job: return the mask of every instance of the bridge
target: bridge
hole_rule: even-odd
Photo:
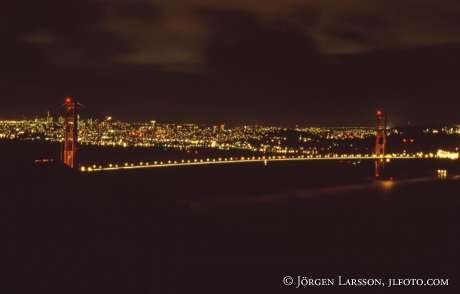
[[[186,160],[175,160],[147,162],[140,162],[139,164],[129,163],[120,166],[117,164],[110,164],[106,167],[99,165],[94,165],[86,167],[81,165],[80,170],[89,172],[94,171],[113,170],[150,168],[174,166],[199,165],[222,164],[259,162],[266,165],[273,161],[299,161],[322,160],[341,160],[349,163],[353,162],[355,165],[357,161],[364,160],[375,160],[379,161],[382,159],[386,162],[390,162],[391,159],[415,159],[421,157],[405,156],[388,156],[384,158],[379,158],[372,156],[340,156],[324,156],[326,157],[317,156],[317,157],[300,155],[298,156],[261,156],[245,157],[213,158]]]
[[[126,163],[121,165],[115,164],[109,164],[108,166],[96,165],[80,166],[77,155],[78,131],[77,125],[78,119],[78,108],[84,106],[70,98],[66,98],[64,105],[65,110],[64,129],[65,127],[63,146],[61,153],[61,161],[70,168],[85,172],[117,170],[128,169],[137,169],[163,167],[196,165],[222,164],[260,162],[266,165],[270,162],[275,161],[336,160],[344,160],[348,162],[352,160],[354,164],[363,160],[373,160],[375,163],[374,174],[377,179],[387,177],[386,172],[386,165],[393,159],[443,158],[458,159],[458,153],[452,154],[440,150],[437,154],[418,154],[414,156],[394,154],[387,154],[385,149],[387,142],[387,115],[380,111],[377,111],[376,139],[375,144],[375,153],[371,155],[367,155],[363,156],[359,155],[323,155],[325,156],[317,155],[282,155],[238,157],[213,158],[172,160],[134,163]],[[438,173],[443,173],[443,171],[438,171]]]

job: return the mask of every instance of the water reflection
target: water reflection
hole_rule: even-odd
[[[369,179],[357,184],[348,184],[316,188],[307,188],[299,190],[268,193],[264,193],[253,195],[231,195],[220,197],[216,195],[215,197],[203,199],[202,198],[190,199],[186,201],[178,201],[183,203],[187,203],[192,210],[197,211],[202,211],[225,208],[232,208],[244,206],[252,204],[275,204],[294,199],[309,199],[333,196],[346,197],[356,195],[385,195],[385,199],[396,193],[394,189],[399,188],[404,189],[406,185],[417,183],[443,180],[447,180],[446,177],[423,177],[417,178],[378,181]],[[460,179],[460,176],[450,177],[451,180]]]
[[[386,181],[380,181],[380,183],[381,187],[380,187],[383,192],[391,192],[395,185],[395,183],[393,179]]]

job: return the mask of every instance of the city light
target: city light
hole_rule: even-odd
[[[230,128],[223,128],[192,124],[183,124],[131,123],[122,122],[107,117],[100,121],[96,119],[80,119],[78,123],[79,144],[85,146],[89,145],[102,146],[106,148],[121,146],[126,148],[139,147],[158,147],[168,149],[182,150],[189,158],[172,158],[164,162],[168,164],[175,162],[179,164],[195,162],[215,162],[248,161],[264,159],[323,158],[355,158],[366,157],[370,159],[376,157],[374,150],[368,143],[364,144],[365,140],[376,137],[376,127],[308,127],[291,129],[276,127],[262,127],[254,128],[249,126]],[[0,121],[0,138],[7,139],[34,140],[41,140],[53,142],[64,142],[64,122],[62,117],[56,120],[49,116],[43,119]],[[394,136],[398,141],[403,143],[396,152],[392,152],[393,156],[405,157],[458,159],[458,147],[453,148],[456,152],[439,150],[435,152],[424,147],[422,142],[415,145],[416,139],[412,136],[404,136],[404,130],[393,129],[387,131],[388,140],[392,141]],[[223,156],[196,158],[202,148],[215,148],[219,150],[244,150],[248,152],[258,152],[253,155]],[[426,128],[422,130],[424,134],[434,134],[448,136],[452,142],[458,134],[457,127],[444,127],[442,128]],[[133,163],[113,163],[103,162],[104,167],[112,168],[118,165],[128,167],[137,165]],[[139,165],[149,165],[143,161],[137,161]],[[102,166],[98,165],[91,165],[93,170]],[[160,163],[151,159],[154,165]],[[46,162],[46,160],[39,160],[35,162]]]
[[[445,151],[440,149],[437,153],[437,157],[441,158],[445,158],[452,159],[454,160],[459,158],[459,153],[457,152],[453,152]]]

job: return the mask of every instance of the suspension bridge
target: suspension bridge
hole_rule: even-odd
[[[446,154],[405,155],[387,154],[385,149],[387,144],[387,115],[379,110],[376,114],[376,137],[373,155],[359,155],[287,155],[256,156],[234,157],[224,157],[212,158],[152,161],[139,162],[139,164],[130,163],[120,164],[109,164],[108,166],[94,165],[80,166],[78,159],[78,109],[85,106],[67,97],[65,103],[60,106],[65,108],[64,129],[64,139],[61,152],[61,161],[66,165],[73,169],[84,172],[105,171],[127,169],[140,169],[179,166],[196,165],[229,164],[259,162],[266,165],[273,161],[298,161],[321,160],[344,160],[348,163],[355,163],[364,160],[373,160],[375,163],[374,174],[375,178],[380,179],[387,178],[386,169],[386,165],[393,159],[407,159],[442,158],[449,158],[454,159],[458,158],[458,152],[456,157],[442,156]],[[446,173],[442,170],[437,173]]]

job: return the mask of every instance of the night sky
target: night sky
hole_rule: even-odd
[[[47,110],[54,111],[68,95],[86,105],[91,116],[111,115],[114,119],[135,122],[155,120],[159,123],[194,123],[238,125],[327,126],[367,125],[378,108],[388,113],[390,125],[421,124],[460,125],[460,2],[456,0],[310,0],[238,0],[228,1],[206,0],[71,0],[2,0],[0,4],[0,118],[7,119],[46,115]]]

